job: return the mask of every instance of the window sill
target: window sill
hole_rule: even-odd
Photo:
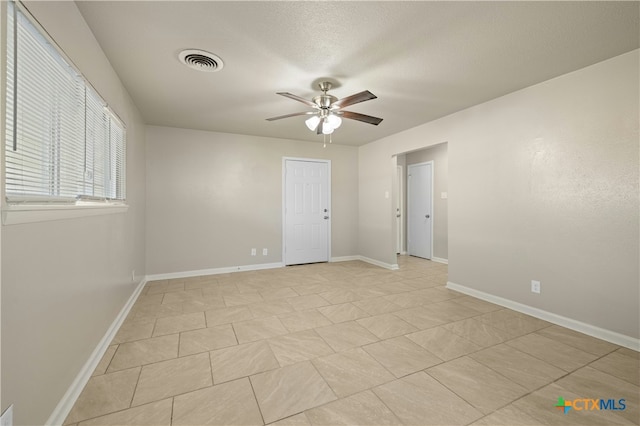
[[[124,213],[128,211],[128,205],[124,204],[96,203],[79,203],[68,205],[52,205],[40,204],[36,205],[22,204],[15,204],[5,205],[2,210],[2,224],[7,225],[24,224],[29,223],[60,220],[111,214]]]

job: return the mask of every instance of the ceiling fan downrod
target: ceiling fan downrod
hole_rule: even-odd
[[[328,111],[333,103],[339,99],[334,96],[327,94],[327,91],[331,89],[332,85],[330,82],[324,82],[319,83],[320,90],[324,93],[314,97],[313,101],[317,106],[320,109],[324,111]]]

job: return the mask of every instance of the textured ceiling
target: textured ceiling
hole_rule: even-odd
[[[308,98],[319,93],[314,83],[327,76],[341,85],[328,92],[340,98],[368,89],[379,98],[344,109],[385,118],[378,127],[348,119],[334,134],[334,143],[360,145],[637,48],[639,44],[639,2],[358,2],[326,1],[283,2],[155,1],[76,1],[78,7],[148,124],[313,141],[322,140],[304,126],[304,116],[269,122],[265,118],[307,110],[303,104],[274,94],[283,90]],[[224,59],[224,69],[213,74],[194,71],[177,62],[178,52],[186,47],[210,51]]]

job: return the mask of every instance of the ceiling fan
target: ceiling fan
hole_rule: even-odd
[[[343,118],[351,119],[375,125],[377,125],[384,119],[341,109],[343,108],[358,103],[377,98],[374,94],[366,90],[344,98],[340,99],[327,93],[333,85],[327,81],[319,82],[320,89],[323,93],[309,100],[287,92],[278,92],[277,94],[287,97],[302,103],[310,107],[314,108],[314,111],[300,112],[269,118],[267,120],[272,121],[297,116],[308,115],[312,116],[305,121],[308,128],[318,134],[331,134],[334,130],[340,126]]]

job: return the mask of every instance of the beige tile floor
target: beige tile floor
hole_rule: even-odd
[[[148,283],[66,420],[69,425],[196,425],[213,424],[350,425],[405,424],[411,425],[622,424],[639,424],[640,362],[639,353],[446,289],[447,266],[402,255],[399,271],[389,271],[359,261],[286,267],[281,269],[159,281]],[[569,401],[577,398],[626,400],[626,410],[571,411],[565,415],[554,407],[560,395]]]

